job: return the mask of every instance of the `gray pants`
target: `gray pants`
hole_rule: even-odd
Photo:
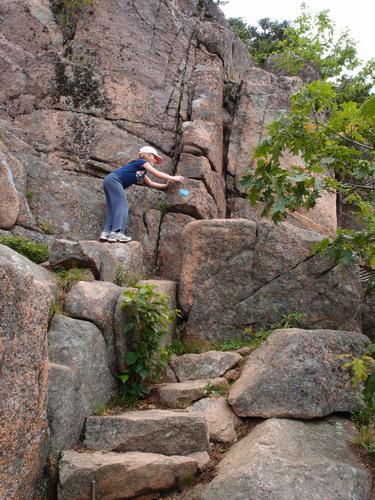
[[[107,209],[107,213],[104,231],[111,232],[125,232],[128,216],[128,204],[122,184],[119,178],[116,175],[110,174],[105,177],[103,185],[105,194]]]

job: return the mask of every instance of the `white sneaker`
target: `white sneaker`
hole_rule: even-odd
[[[122,243],[128,242],[132,240],[132,237],[126,235],[120,232],[111,232],[108,237],[108,242],[124,242]]]
[[[99,241],[108,241],[109,233],[110,232],[104,231],[100,234]]]

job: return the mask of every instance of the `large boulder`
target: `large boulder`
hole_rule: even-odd
[[[303,330],[295,328],[275,331],[262,346],[250,355],[239,378],[232,386],[227,400],[238,416],[275,417],[312,418],[325,416],[335,412],[354,412],[358,405],[359,389],[352,386],[352,375],[350,370],[341,369],[343,363],[339,356],[345,354],[358,356],[362,353],[368,338],[356,332],[325,330]]]
[[[285,224],[277,228],[265,223],[258,225],[244,219],[200,221],[193,222],[185,228],[183,243],[184,250],[179,293],[180,304],[187,317],[186,337],[199,337],[210,341],[225,337],[250,325],[259,328],[280,322],[285,315],[295,312],[301,313],[301,327],[361,330],[362,289],[357,268],[350,266],[336,265],[326,257],[310,255],[312,243],[320,239],[318,234]]]
[[[217,206],[217,215],[219,219],[226,216],[225,182],[222,177],[212,170],[209,160],[202,156],[195,156],[191,154],[187,154],[183,153],[180,158],[177,167],[177,174],[182,175],[187,178],[203,181],[209,194],[213,197]]]
[[[181,265],[183,250],[182,234],[184,229],[187,224],[194,221],[194,218],[188,215],[179,213],[167,213],[163,218],[160,231],[158,254],[158,262],[157,267],[158,275],[164,278],[176,281],[179,281],[181,269]]]
[[[115,345],[114,347],[113,319],[117,300],[123,289],[115,284],[97,281],[91,282],[82,281],[75,284],[65,297],[64,306],[65,310],[71,317],[89,321],[95,324],[99,329],[103,333],[107,348],[109,361],[111,369],[115,370]]]
[[[66,268],[79,267],[91,269],[97,279],[108,282],[116,283],[119,271],[130,279],[137,280],[144,276],[142,245],[138,242],[132,241],[126,244],[118,243],[102,243],[95,241],[87,241],[83,240],[79,242],[55,239],[52,244],[50,251],[49,262],[51,266]]]
[[[271,419],[260,424],[246,437],[234,445],[219,464],[217,475],[210,484],[190,493],[190,498],[197,500],[242,500],[250,498],[254,500],[299,500],[303,499],[350,500],[354,498],[361,500],[370,500],[371,490],[371,479],[369,471],[360,463],[347,442],[354,433],[353,426],[350,422],[338,419],[327,422],[306,423],[284,419]]]
[[[191,337],[202,337],[208,340],[216,340],[222,336],[227,335],[235,324],[236,319],[235,304],[251,294],[253,290],[251,274],[256,237],[256,225],[252,222],[243,219],[239,220],[228,220],[201,221],[191,222],[185,229],[183,239],[183,246],[184,250],[179,293],[179,300],[184,313],[188,315],[186,334]]]
[[[0,497],[33,499],[34,487],[42,472],[46,454],[47,426],[46,411],[46,396],[48,373],[47,333],[50,308],[54,297],[53,290],[55,286],[48,272],[6,247],[0,245],[0,382],[1,389],[0,410],[3,419],[0,428],[1,463],[0,472]]]
[[[48,394],[48,418],[51,430],[50,447],[50,452],[55,455],[61,450],[70,448],[78,442],[86,419],[90,415],[97,409],[105,405],[114,393],[115,383],[108,366],[108,356],[104,339],[101,333],[95,325],[86,321],[82,321],[59,315],[54,315],[48,334],[49,371]]]

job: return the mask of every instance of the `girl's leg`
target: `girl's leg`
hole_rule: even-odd
[[[122,185],[119,180],[117,181],[111,192],[112,223],[112,227],[111,231],[116,232],[122,232],[126,224],[127,217],[128,213],[128,205]]]
[[[107,210],[106,217],[105,225],[104,227],[104,231],[108,233],[112,231],[113,216],[113,212],[111,204],[111,198],[110,193],[107,186],[107,182],[104,182],[104,190],[106,202],[106,212]]]
[[[125,191],[124,192],[124,208],[123,215],[122,228],[121,232],[125,234],[125,231],[127,226],[128,214],[129,208],[127,199]]]

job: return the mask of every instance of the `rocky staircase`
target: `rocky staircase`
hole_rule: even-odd
[[[176,488],[194,476],[198,471],[202,455],[209,461],[207,452],[209,448],[207,424],[203,416],[193,412],[164,410],[148,410],[144,411],[129,411],[119,415],[97,417],[93,416],[87,419],[84,443],[86,449],[82,451],[64,451],[60,463],[59,499],[67,500],[93,498],[93,492],[100,498],[110,499],[135,497],[142,494]]]
[[[87,417],[83,445],[79,450],[64,450],[59,465],[59,481],[58,496],[59,500],[102,498],[110,499],[131,498],[146,494],[176,489],[189,482],[210,464],[210,440],[228,443],[233,443],[236,439],[235,427],[241,423],[231,410],[224,398],[215,391],[228,385],[228,380],[224,377],[244,360],[239,353],[211,351],[200,355],[190,353],[171,359],[170,368],[181,381],[156,385],[154,389],[158,393],[161,409],[141,410],[130,410],[119,414]]]

